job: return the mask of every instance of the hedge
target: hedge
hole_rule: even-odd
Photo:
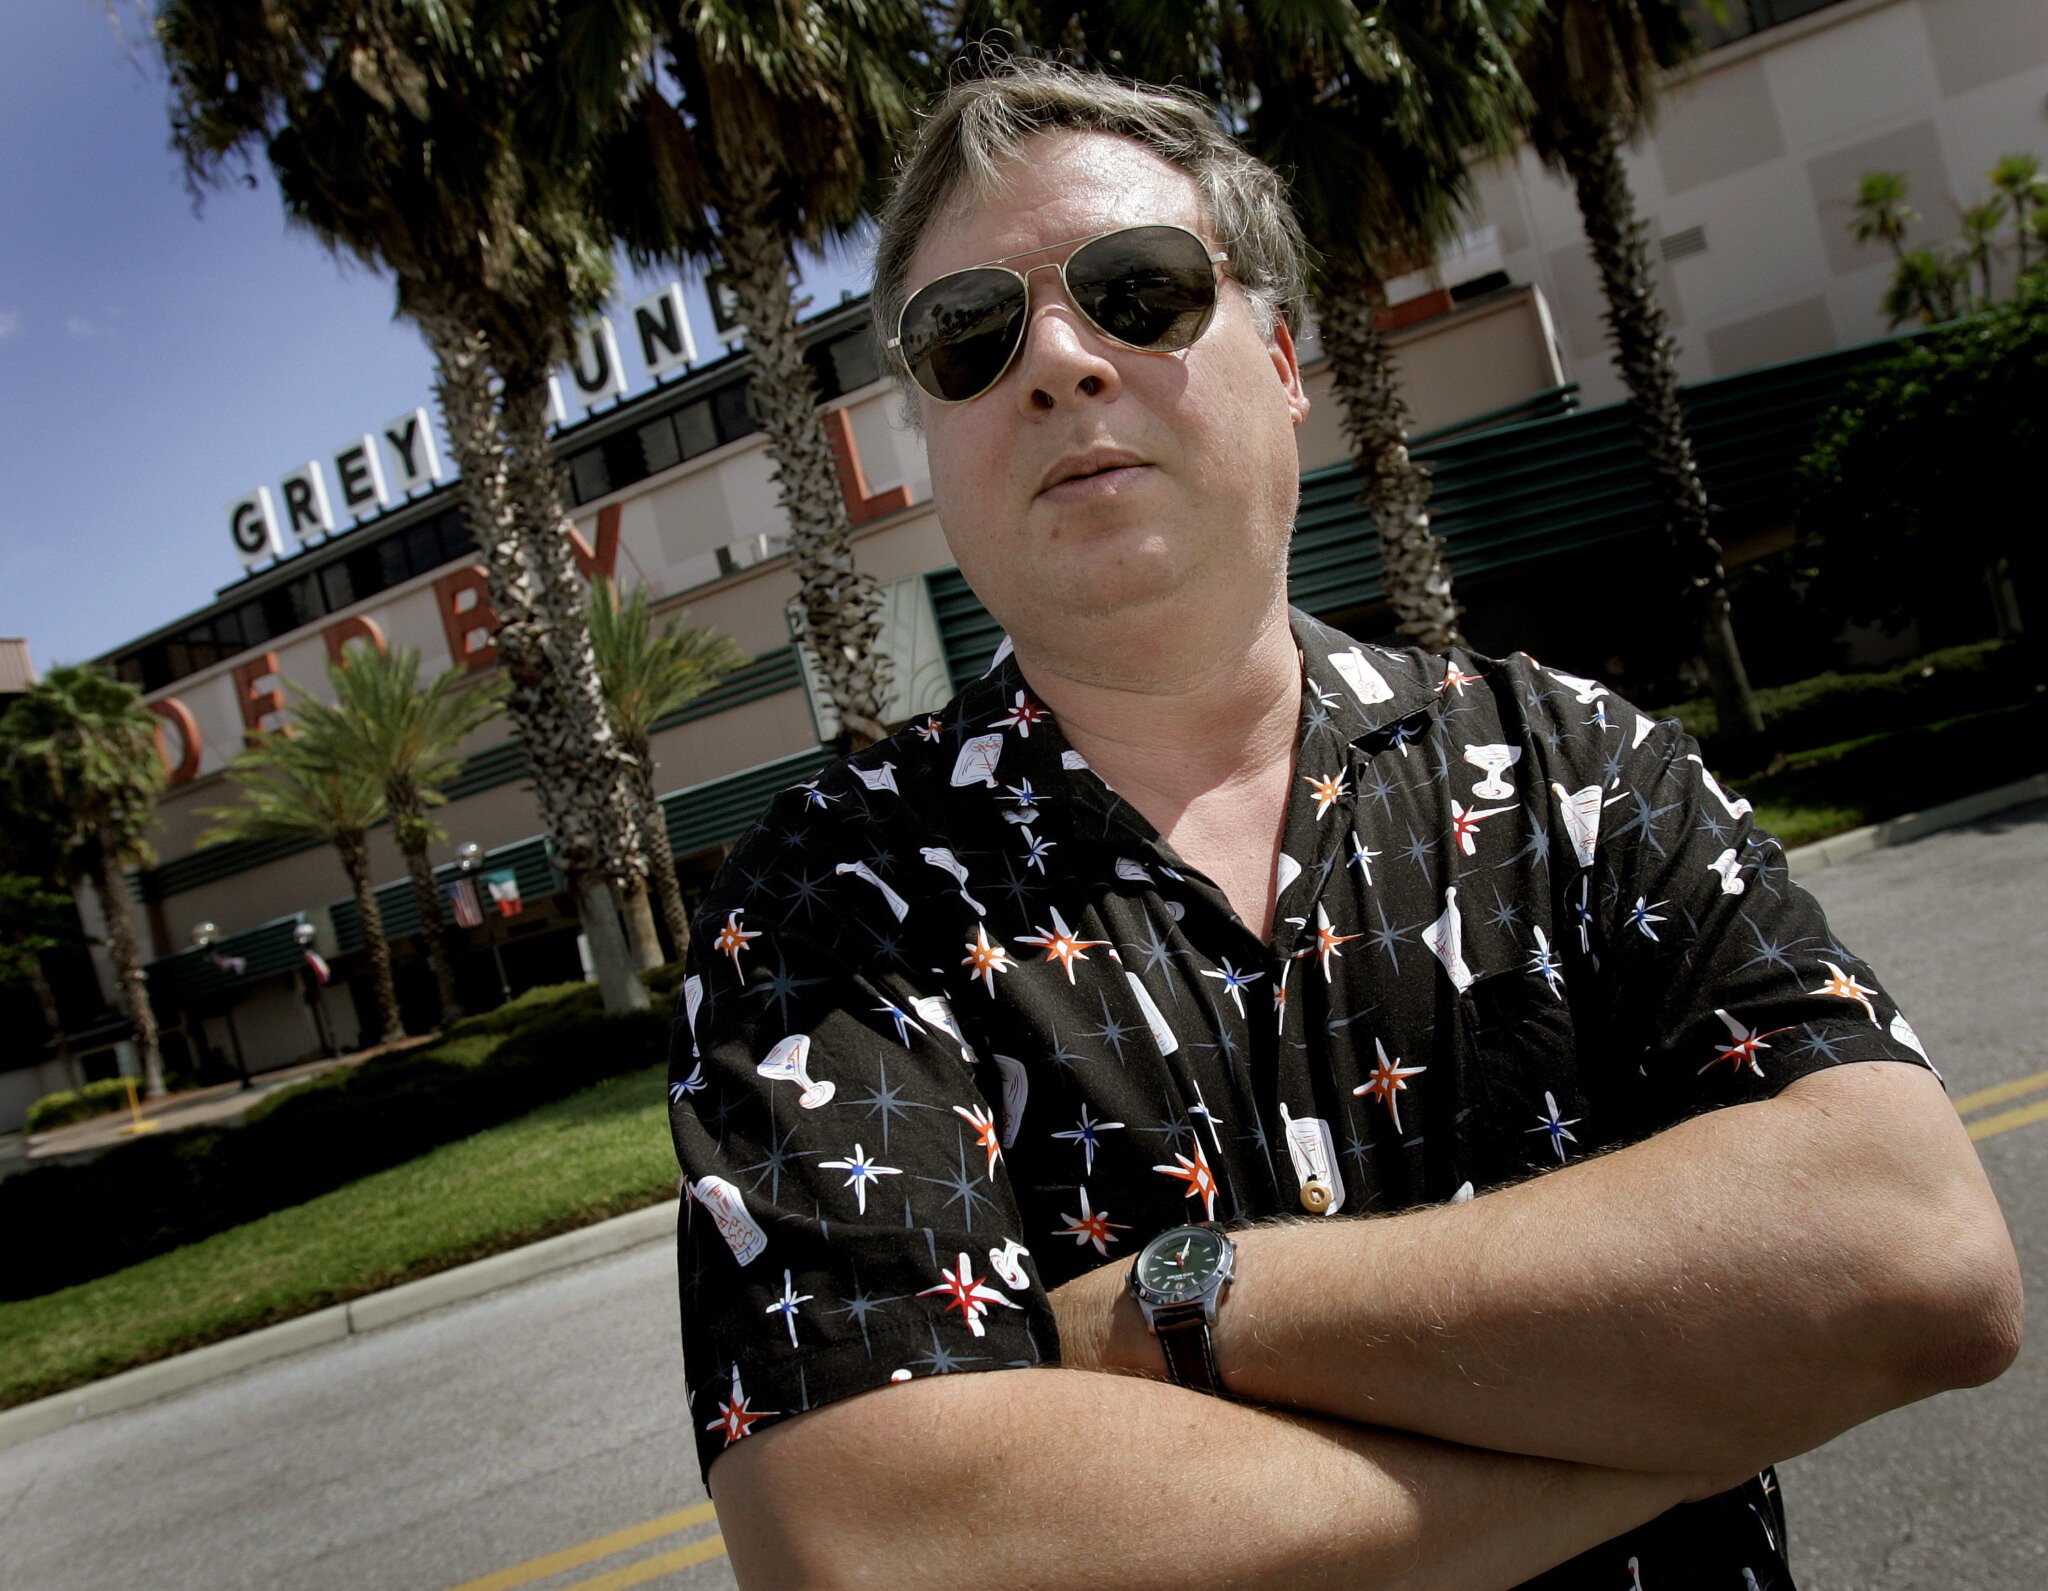
[[[89,1082],[80,1089],[59,1091],[42,1097],[33,1102],[27,1111],[24,1124],[26,1132],[33,1134],[45,1132],[126,1108],[128,1103],[128,1089],[123,1079],[117,1077]]]
[[[0,1298],[27,1298],[90,1279],[319,1195],[569,1095],[595,1082],[658,1063],[667,1055],[666,997],[680,970],[660,969],[646,980],[657,990],[654,1010],[615,1016],[603,1015],[595,988],[573,984],[532,991],[499,1010],[455,1024],[431,1047],[374,1058],[289,1089],[256,1108],[241,1126],[205,1128],[137,1140],[86,1164],[40,1166],[0,1183]]]

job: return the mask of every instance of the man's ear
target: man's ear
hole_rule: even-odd
[[[1297,429],[1309,414],[1311,404],[1302,381],[1298,360],[1290,330],[1284,317],[1276,314],[1273,330],[1268,340],[1269,354],[1276,373],[1286,393],[1293,424]]]

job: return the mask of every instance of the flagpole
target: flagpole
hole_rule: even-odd
[[[320,993],[320,984],[309,957],[318,931],[311,922],[301,921],[293,928],[293,937],[303,957],[300,972],[305,999],[315,1030],[316,1040],[324,1057],[333,1059],[339,1052],[328,1026]]]
[[[480,894],[478,900],[486,942],[491,954],[500,990],[501,1004],[509,1003],[512,998],[493,919],[499,914],[485,905]],[[472,890],[484,855],[481,847],[475,841],[465,841],[457,847],[457,864],[464,879],[472,881]]]
[[[232,1013],[233,999],[223,991],[221,1003],[221,1012],[229,1033],[232,1056],[240,1079],[240,1089],[245,1092],[253,1087]],[[191,933],[195,947],[207,955],[215,965],[218,974],[221,970],[212,949],[218,935],[216,925],[210,921],[203,921],[193,926]],[[206,1039],[202,1016],[200,1027],[201,1039]]]

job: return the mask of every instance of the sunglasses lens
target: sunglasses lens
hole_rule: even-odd
[[[906,304],[899,330],[900,351],[913,378],[926,393],[945,402],[962,402],[986,390],[999,379],[1019,343],[1026,307],[1025,287],[1016,275],[997,268],[974,268],[937,279],[913,295]]]
[[[1172,225],[1128,228],[1088,243],[1069,259],[1065,275],[1076,305],[1106,334],[1134,348],[1159,353],[1190,347],[1205,331],[1216,304],[1216,275],[1206,245],[1190,233]]]

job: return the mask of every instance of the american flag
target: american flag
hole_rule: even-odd
[[[472,879],[464,878],[445,885],[445,891],[456,923],[466,929],[481,927],[484,919],[478,896]]]
[[[329,984],[331,977],[331,970],[329,965],[317,951],[307,949],[304,953],[306,965],[321,985]]]

